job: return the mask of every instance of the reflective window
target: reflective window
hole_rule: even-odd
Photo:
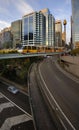
[[[29,19],[29,40],[32,40],[33,38],[33,16],[30,16]]]
[[[25,18],[24,21],[24,40],[28,40],[28,18]]]

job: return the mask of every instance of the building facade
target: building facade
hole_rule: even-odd
[[[22,31],[23,29],[22,34],[22,39],[24,44],[29,45],[42,45],[42,43],[45,44],[45,28],[44,30],[45,26],[44,24],[45,18],[41,12],[40,13],[36,12],[32,12],[34,13],[31,13],[27,15],[23,16],[22,27]]]
[[[19,47],[21,43],[22,39],[22,20],[18,20],[11,23],[11,30],[13,37],[13,48]]]
[[[42,10],[41,11],[45,17],[45,28],[46,38],[45,42],[46,46],[54,46],[55,44],[55,18],[54,17],[50,12],[48,8],[46,8]]]
[[[79,0],[74,0],[70,1],[72,2],[72,24],[71,22],[72,26],[72,37],[71,35],[72,39],[73,47],[75,48],[79,47]]]
[[[2,47],[2,32],[0,32],[0,50]]]
[[[54,39],[55,33],[55,20],[54,18],[50,13],[48,9],[44,9],[38,12],[33,12],[27,15],[23,16],[22,21],[22,38],[23,44],[29,45],[33,45],[46,46],[53,46],[55,41],[55,37]]]
[[[55,25],[55,46],[60,47],[62,46],[62,22],[60,20],[56,20]]]
[[[7,28],[3,28],[5,29],[1,30],[0,37],[0,48],[11,48],[12,46],[12,40],[11,27]]]

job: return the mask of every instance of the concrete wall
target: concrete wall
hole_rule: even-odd
[[[64,65],[65,69],[75,75],[79,77],[79,56],[62,56],[60,57],[62,61],[63,60],[65,62]]]

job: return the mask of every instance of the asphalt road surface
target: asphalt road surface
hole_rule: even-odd
[[[71,79],[69,78],[58,69],[55,63],[55,58],[54,58],[50,57],[52,58],[47,58],[41,63],[39,68],[41,76],[43,79],[50,92],[53,96],[57,103],[60,107],[65,116],[66,120],[70,123],[72,129],[75,130],[79,130],[79,84],[75,82]]]
[[[31,70],[30,75],[29,90],[30,88],[30,97],[31,107],[33,112],[34,122],[36,123],[34,123],[37,130],[58,130],[58,129],[55,123],[52,119],[45,103],[43,97],[42,99],[42,94],[40,92],[40,88],[39,90],[38,84],[36,79],[36,75],[35,72],[36,66],[34,65]]]
[[[7,89],[8,86],[0,82],[0,130],[34,130],[33,121],[31,114],[30,106],[29,104],[29,100],[28,96],[20,92],[15,95],[9,92]]]

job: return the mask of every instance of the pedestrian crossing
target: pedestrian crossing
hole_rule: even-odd
[[[11,107],[15,106],[9,102],[8,103],[4,103],[0,104],[0,112],[5,108]]]
[[[27,122],[27,121],[31,120],[30,117],[29,117],[25,114],[21,115],[12,117],[6,119],[1,128],[1,130],[10,130],[11,127],[15,125],[19,124],[23,122]]]
[[[0,91],[0,130],[11,130],[12,127],[18,125],[19,128],[18,128],[14,130],[18,130],[20,127],[20,123],[21,125],[21,130],[22,130],[22,126],[23,128],[22,123],[26,123],[26,125],[28,121],[32,121],[32,117],[28,112],[27,114],[22,111],[20,111],[22,110],[18,108],[20,107],[17,107],[14,103],[10,102],[10,99],[9,101],[5,96],[6,95],[3,95]],[[5,100],[4,101],[5,98],[7,99]]]

